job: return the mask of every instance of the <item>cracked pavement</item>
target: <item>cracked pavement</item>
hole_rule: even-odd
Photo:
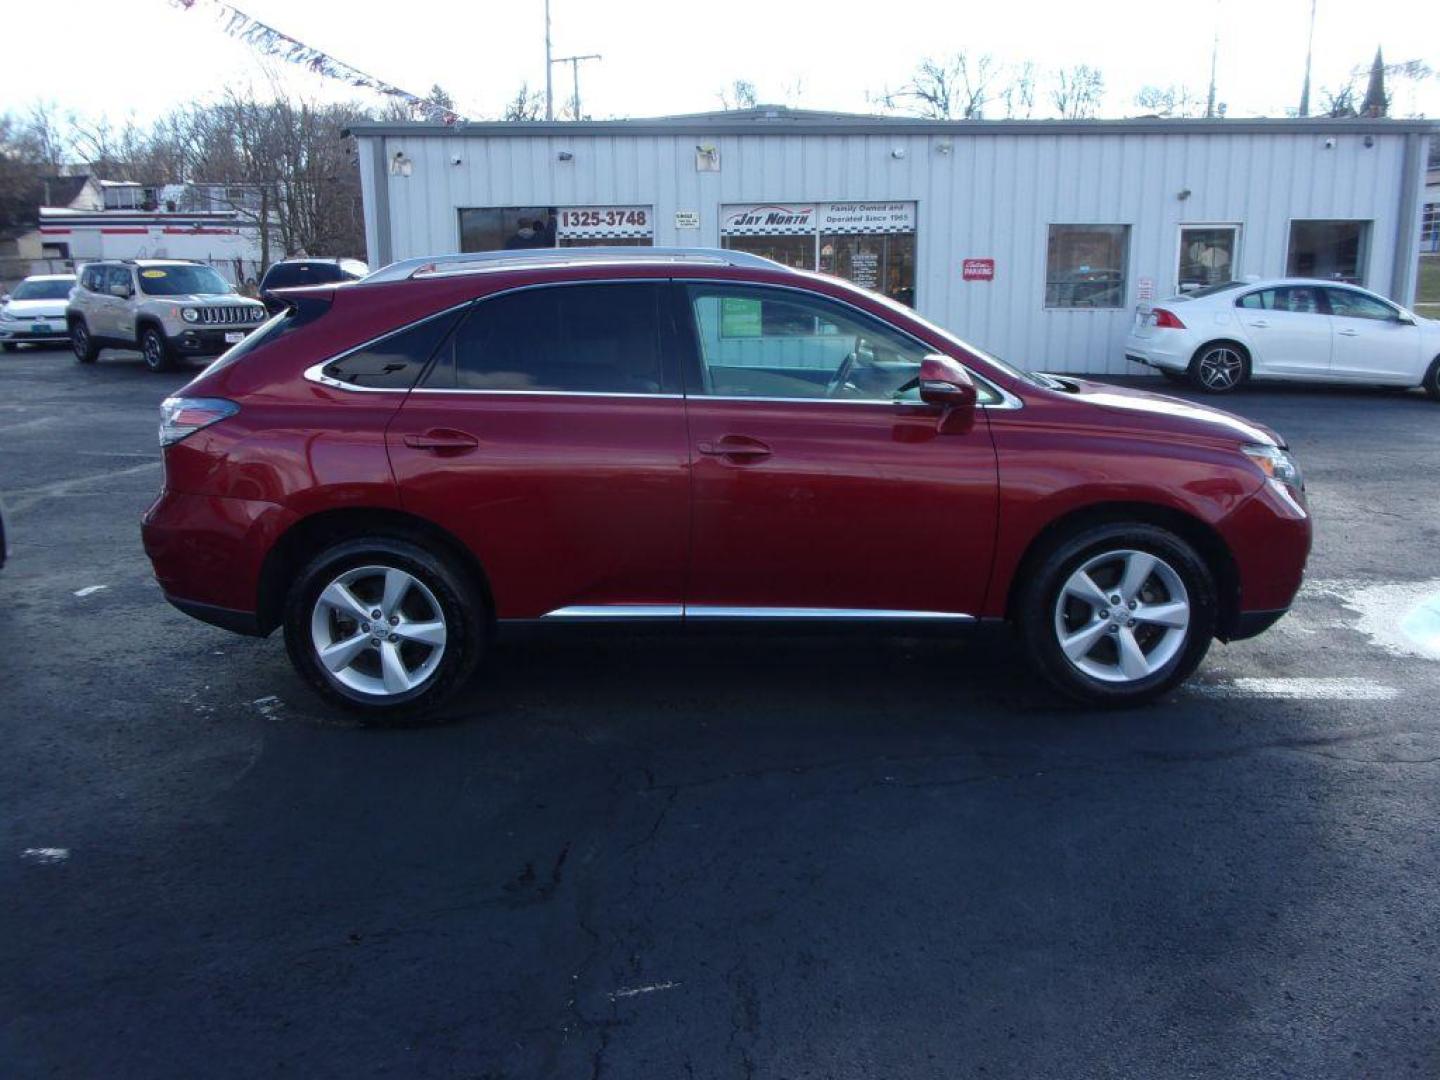
[[[1440,661],[1390,651],[1360,631],[1338,585],[1435,580],[1440,526],[1440,407],[1411,394],[1252,389],[1227,404],[1287,434],[1306,469],[1318,525],[1310,591],[1269,635],[1212,651],[1194,688],[1148,710],[1109,714],[1065,707],[1037,688],[1000,631],[960,639],[641,634],[504,642],[443,726],[364,731],[321,709],[291,673],[280,641],[242,639],[192,621],[163,604],[139,545],[138,518],[157,488],[156,404],[186,376],[155,377],[117,354],[82,369],[66,353],[25,350],[0,361],[0,489],[12,514],[13,560],[0,574],[10,645],[0,652],[0,879],[7,931],[0,957],[0,1059],[6,1076],[786,1077],[1433,1076],[1440,1072],[1440,850],[1435,825],[1440,802]]]

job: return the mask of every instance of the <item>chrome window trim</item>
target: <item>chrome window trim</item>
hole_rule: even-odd
[[[685,395],[669,393],[658,393],[591,391],[572,391],[537,389],[494,389],[472,388],[416,387],[410,392],[429,394],[499,395],[520,396],[539,396],[592,398],[596,397],[659,400],[681,400]]]
[[[393,387],[369,387],[348,383],[324,374],[324,368],[357,352],[362,351],[390,337],[406,332],[427,322],[453,314],[473,304],[475,299],[471,298],[442,310],[392,329],[331,356],[304,370],[303,376],[306,380],[332,388],[364,393],[409,393],[414,387],[397,388]]]

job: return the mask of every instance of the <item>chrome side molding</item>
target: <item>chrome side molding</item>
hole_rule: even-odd
[[[976,619],[970,614],[919,610],[742,606],[638,604],[578,605],[559,608],[545,614],[541,620],[554,622],[665,619],[691,619],[709,621],[779,620],[808,621],[917,621],[972,622]]]

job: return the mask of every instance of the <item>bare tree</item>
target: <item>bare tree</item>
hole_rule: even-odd
[[[1035,102],[1037,72],[1035,64],[1030,61],[1026,61],[1008,71],[1008,80],[998,96],[999,100],[1003,104],[1005,117],[1012,119],[1029,119],[1033,114]]]
[[[989,54],[973,57],[962,51],[945,60],[923,59],[910,80],[895,90],[885,89],[877,99],[885,108],[938,119],[980,119],[990,98],[991,86],[998,73],[995,61]]]
[[[719,96],[723,109],[729,111],[755,108],[758,103],[758,95],[756,87],[752,81],[744,79],[735,79],[729,87],[720,91]]]
[[[1100,71],[1085,64],[1080,64],[1070,68],[1058,69],[1050,94],[1051,101],[1063,119],[1077,119],[1092,118],[1098,114],[1104,92],[1104,79]]]
[[[1193,117],[1203,115],[1205,108],[1205,98],[1185,85],[1156,86],[1146,85],[1136,95],[1134,103],[1147,114],[1163,117]]]
[[[543,118],[545,111],[544,94],[538,90],[532,92],[527,83],[522,83],[514,97],[506,104],[501,119],[507,122],[526,122],[537,121]]]

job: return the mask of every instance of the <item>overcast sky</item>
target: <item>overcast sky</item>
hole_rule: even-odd
[[[679,5],[672,0],[552,0],[554,55],[599,52],[604,58],[581,69],[584,110],[597,117],[653,115],[720,108],[719,91],[738,77],[755,82],[762,100],[847,111],[875,111],[866,96],[903,82],[919,59],[963,49],[1007,62],[1034,61],[1043,69],[1085,62],[1104,71],[1107,115],[1134,114],[1134,93],[1145,84],[1185,83],[1203,96],[1209,73],[1212,33],[1219,28],[1218,96],[1232,115],[1280,115],[1299,100],[1310,0],[1087,0],[962,3],[951,0],[883,0],[866,4],[828,0],[733,0]],[[43,48],[9,40],[0,70],[0,109],[22,109],[38,98],[72,110],[146,121],[180,103],[214,98],[230,83],[265,85],[257,53],[223,34],[211,9],[184,10],[168,0],[66,0],[63,33],[50,33]],[[475,118],[495,117],[523,80],[544,87],[543,0],[236,0],[242,10],[375,76],[422,95],[436,81],[452,92],[462,113]],[[1422,58],[1440,67],[1440,1],[1421,0],[1319,0],[1312,101],[1383,47],[1387,62]],[[291,89],[304,95],[377,100],[271,59]],[[1396,112],[1440,116],[1440,79],[1396,101]],[[569,86],[569,66],[556,68],[557,109]]]

